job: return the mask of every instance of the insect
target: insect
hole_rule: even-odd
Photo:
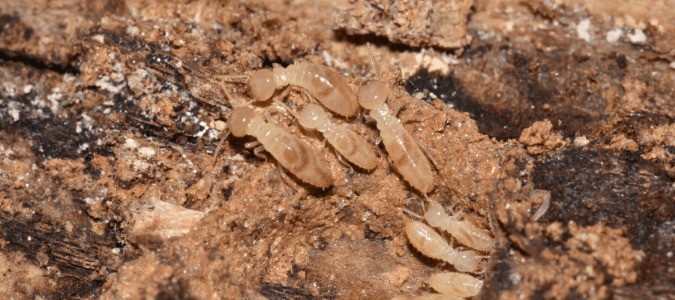
[[[259,101],[263,101],[269,99],[274,93],[276,89],[291,85],[302,87],[320,103],[329,110],[339,115],[346,117],[352,116],[358,112],[359,106],[355,94],[349,86],[343,75],[328,67],[315,63],[303,62],[296,65],[291,65],[286,68],[281,67],[277,67],[272,70],[266,69],[256,70],[249,79],[249,92],[253,98]]]
[[[469,275],[453,272],[444,272],[431,275],[429,283],[432,288],[442,294],[459,297],[471,297],[476,295],[481,289],[483,285],[483,281]]]
[[[321,107],[315,104],[308,104],[303,111],[298,114],[298,121],[304,128],[311,129],[316,129],[321,132],[327,141],[343,156],[356,165],[366,170],[372,170],[377,166],[378,160],[373,150],[367,142],[355,132],[345,127],[336,125],[330,122],[328,115]]]
[[[411,298],[415,300],[462,300],[465,298],[447,295],[439,294],[425,294],[427,295],[423,295]],[[395,297],[390,300],[407,300],[411,299],[403,296],[395,296]]]
[[[399,119],[394,115],[391,114],[389,108],[385,102],[388,94],[387,87],[384,83],[372,81],[362,86],[359,90],[358,95],[358,99],[361,106],[366,109],[370,110],[369,114],[377,123],[377,127],[380,131],[380,136],[392,162],[398,171],[409,184],[416,189],[425,194],[431,192],[434,188],[434,180],[430,165],[424,154],[410,134],[406,131]]]
[[[489,252],[493,250],[494,244],[493,240],[487,231],[479,228],[467,221],[460,221],[457,216],[450,216],[446,214],[442,205],[438,203],[433,202],[425,214],[424,217],[429,224],[433,227],[439,228],[449,233],[461,243],[469,247],[482,251]]]
[[[408,221],[405,226],[407,236],[411,244],[419,251],[423,254],[429,257],[445,261],[453,265],[455,269],[461,272],[471,272],[477,269],[480,258],[474,250],[457,251],[451,246],[432,228],[422,223],[415,221]]]
[[[540,206],[533,215],[533,220],[536,221],[543,216],[546,211],[548,210],[550,203],[551,194],[550,191],[546,190],[535,189],[530,191],[530,196],[531,198],[536,197],[542,197],[542,203]]]
[[[262,147],[258,147],[253,151],[257,155],[264,149],[268,151],[279,163],[282,166],[290,171],[299,179],[314,186],[321,188],[329,188],[333,183],[333,179],[329,167],[326,162],[321,160],[318,154],[313,151],[308,145],[296,137],[273,125],[265,122],[260,115],[253,115],[253,109],[244,106],[235,108],[232,112],[228,123],[230,132],[236,137],[242,137],[246,135],[251,135],[257,138]],[[247,147],[257,146],[257,144],[248,143]]]

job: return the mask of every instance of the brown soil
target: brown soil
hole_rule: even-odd
[[[411,247],[403,229],[406,221],[423,212],[425,196],[412,189],[389,163],[385,147],[374,145],[380,132],[362,116],[332,119],[351,128],[371,143],[382,160],[372,172],[345,167],[320,135],[300,128],[286,110],[302,109],[308,102],[294,89],[286,98],[251,104],[258,113],[269,113],[274,123],[308,143],[330,165],[335,184],[324,191],[302,183],[287,171],[282,176],[273,157],[260,158],[244,146],[255,138],[226,136],[229,111],[250,101],[246,85],[235,81],[254,70],[305,61],[324,64],[345,74],[354,91],[369,78],[390,82],[390,106],[400,106],[406,129],[425,148],[434,165],[435,190],[427,196],[494,235],[497,248],[482,261],[480,274],[472,274],[486,283],[475,299],[675,299],[675,122],[675,22],[665,1],[632,1],[616,6],[613,1],[417,1],[413,0],[301,1],[108,1],[3,1],[0,8],[0,299],[374,299],[411,298],[435,293],[428,283],[430,274],[455,270]],[[531,217],[543,200],[530,192],[537,189],[551,191],[550,207],[537,222]]]

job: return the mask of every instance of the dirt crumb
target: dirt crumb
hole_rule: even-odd
[[[535,122],[532,126],[523,130],[519,140],[522,143],[527,146],[528,153],[535,155],[540,154],[545,150],[554,150],[563,147],[568,144],[568,141],[563,139],[562,134],[552,131],[553,126],[550,121],[546,120],[546,121]]]
[[[445,48],[457,48],[470,43],[470,37],[466,35],[466,20],[474,1],[470,0],[442,1],[402,1],[396,0],[387,2],[368,0],[357,0],[347,6],[339,7],[333,19],[337,27],[344,30],[351,35],[357,34],[361,35],[372,34],[387,37],[391,42],[405,44],[413,47],[434,46]]]
[[[0,252],[0,298],[7,299],[30,299],[34,293],[42,290],[48,287],[50,280],[46,271],[28,260],[20,253],[16,252]]]
[[[408,280],[409,276],[409,270],[404,267],[400,267],[395,270],[389,273],[388,274],[387,276],[391,284],[397,287],[402,287],[404,283]]]

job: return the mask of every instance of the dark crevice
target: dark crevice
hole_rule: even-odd
[[[17,52],[5,49],[0,49],[0,66],[8,62],[15,62],[23,64],[31,67],[38,70],[46,70],[55,72],[61,74],[79,75],[79,70],[73,66],[67,65],[66,66],[58,64],[51,63],[47,60],[22,53]]]

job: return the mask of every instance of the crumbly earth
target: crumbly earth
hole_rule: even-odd
[[[428,283],[430,274],[454,270],[452,266],[424,256],[408,243],[403,224],[424,212],[425,196],[495,236],[495,251],[484,254],[477,277],[486,283],[475,299],[675,299],[675,121],[675,23],[661,1],[635,1],[617,6],[611,1],[418,1],[158,1],[126,0],[102,5],[95,1],[3,1],[0,8],[0,299],[410,299],[435,293]],[[398,114],[408,132],[423,146],[433,164],[436,187],[428,196],[413,190],[388,162],[386,149],[377,144],[378,128],[362,116],[332,119],[364,136],[381,158],[378,167],[370,172],[344,166],[318,133],[300,129],[291,114],[309,103],[298,90],[265,102],[251,104],[243,74],[301,61],[319,62],[342,72],[355,92],[366,80],[381,80],[390,84],[389,106],[402,108]],[[258,114],[269,114],[271,122],[308,143],[330,165],[335,184],[324,191],[308,185],[278,167],[274,157],[260,158],[245,146],[255,138],[227,136],[227,122],[232,108],[250,104]],[[533,190],[551,191],[550,207],[536,222],[531,215],[543,204]],[[451,11],[440,18],[435,9],[415,9],[426,3]],[[463,246],[444,234],[455,247]]]

